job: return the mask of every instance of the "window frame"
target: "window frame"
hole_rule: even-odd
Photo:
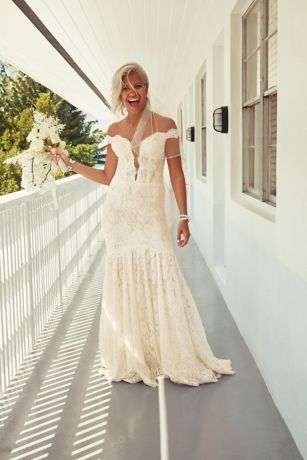
[[[278,38],[278,21],[275,29],[269,33],[268,22],[268,12],[269,0],[254,0],[246,11],[242,17],[242,65],[241,69],[242,75],[242,125],[243,129],[242,150],[242,169],[243,173],[242,188],[242,192],[270,205],[276,206],[276,195],[271,193],[270,146],[271,131],[270,104],[270,98],[276,93],[278,102],[278,97],[277,84],[268,89],[268,65],[269,61],[268,46],[269,40],[276,34]],[[249,134],[248,132],[251,126],[249,119],[250,107],[255,108],[259,103],[259,150],[258,167],[260,176],[259,181],[259,191],[251,186],[250,175],[251,168],[249,163],[250,157]],[[251,56],[259,51],[260,58],[259,81],[259,95],[246,100],[247,78],[246,72],[247,62]],[[259,3],[260,13],[260,40],[256,47],[246,55],[247,32],[246,20],[251,12],[255,7]],[[276,148],[276,160],[277,158],[277,146]],[[278,47],[277,49],[277,58],[278,56]]]

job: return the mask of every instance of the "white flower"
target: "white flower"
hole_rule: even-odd
[[[50,135],[50,131],[47,125],[42,124],[44,125],[41,125],[38,131],[38,137],[43,140],[47,139]]]
[[[26,139],[30,142],[31,141],[35,139],[37,139],[38,135],[38,132],[36,128],[34,127],[28,135]]]
[[[59,134],[66,125],[61,125],[57,119],[53,117],[49,117],[39,112],[34,112],[34,121],[33,128],[26,138],[30,143],[29,149],[4,161],[8,164],[17,163],[21,165],[22,169],[22,174],[21,187],[29,191],[37,189],[39,193],[43,193],[49,189],[53,190],[52,194],[55,207],[57,209],[56,200],[56,195],[54,194],[55,178],[52,173],[60,167],[64,173],[66,168],[64,163],[57,165],[47,154],[46,150],[51,150],[50,143],[60,145],[56,148],[61,152],[65,152],[65,142],[60,139]],[[46,143],[49,139],[49,145]]]
[[[44,141],[41,139],[35,139],[31,142],[30,147],[30,149],[37,152],[41,151],[44,147]]]
[[[61,140],[58,134],[54,133],[50,135],[50,139],[52,144],[56,144],[60,142]]]
[[[19,154],[19,155],[14,156],[16,157],[12,157],[8,159],[4,160],[4,163],[9,164],[14,164],[18,163],[19,157],[23,154]]]
[[[33,155],[31,151],[27,151],[23,152],[20,156],[21,160],[20,161],[21,164],[26,164],[28,160],[32,160],[33,159]]]
[[[60,140],[59,145],[57,149],[60,153],[63,153],[65,151],[65,147],[66,145],[65,141],[61,141]]]

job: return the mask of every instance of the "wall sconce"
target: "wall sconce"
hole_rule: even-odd
[[[187,128],[186,131],[186,139],[189,141],[194,142],[195,140],[195,130],[194,126]]]
[[[228,133],[228,106],[223,106],[214,110],[213,115],[213,126],[215,130],[215,131],[223,133]]]

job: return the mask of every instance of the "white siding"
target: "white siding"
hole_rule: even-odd
[[[307,457],[307,391],[307,368],[306,361],[307,339],[306,329],[307,319],[307,217],[306,213],[307,183],[306,177],[307,165],[306,147],[307,143],[306,117],[307,95],[303,90],[307,76],[307,59],[304,51],[307,35],[305,20],[307,16],[307,4],[304,0],[280,1],[278,5],[278,63],[273,58],[276,48],[272,47],[270,78],[273,85],[278,64],[278,130],[277,147],[280,154],[277,164],[278,197],[276,209],[269,205],[242,194],[242,116],[241,112],[242,94],[241,69],[241,16],[252,2],[244,1],[227,1],[223,10],[216,16],[212,15],[206,42],[197,49],[199,63],[192,85],[202,65],[206,62],[207,86],[207,126],[207,175],[206,183],[197,177],[195,162],[199,149],[198,143],[184,143],[189,152],[187,156],[189,176],[193,178],[190,206],[193,210],[192,233],[222,291],[229,308],[260,369],[273,398],[303,455]],[[230,131],[228,135],[213,133],[211,117],[216,106],[213,94],[216,82],[214,76],[214,45],[222,30],[224,38],[224,97],[222,103],[230,106]],[[225,205],[224,213],[225,243],[224,254],[225,267],[224,274],[216,262],[215,249],[217,234],[215,230],[215,204],[221,189],[218,185],[216,135],[220,137],[224,151],[224,171]],[[190,108],[197,98],[196,91],[186,90],[184,97],[184,119],[195,124],[198,132],[200,125],[197,106],[194,107],[194,120],[192,120]]]

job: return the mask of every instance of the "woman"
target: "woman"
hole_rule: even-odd
[[[169,378],[174,382],[197,386],[202,383],[216,382],[222,374],[234,374],[230,360],[215,358],[211,350],[195,302],[179,266],[172,243],[165,203],[166,190],[163,179],[163,168],[166,159],[179,213],[177,228],[177,245],[182,248],[188,243],[190,236],[187,211],[185,177],[182,169],[179,145],[179,135],[176,124],[173,120],[150,110],[148,91],[149,85],[148,78],[143,68],[136,63],[128,63],[119,68],[114,74],[112,82],[112,111],[127,115],[109,127],[106,161],[103,172],[70,160],[65,154],[61,154],[63,161],[75,171],[90,179],[109,186],[104,206],[102,219],[106,246],[106,258],[100,328],[100,347],[103,372],[111,381],[143,382],[151,386],[157,386],[157,377],[162,375]]]

